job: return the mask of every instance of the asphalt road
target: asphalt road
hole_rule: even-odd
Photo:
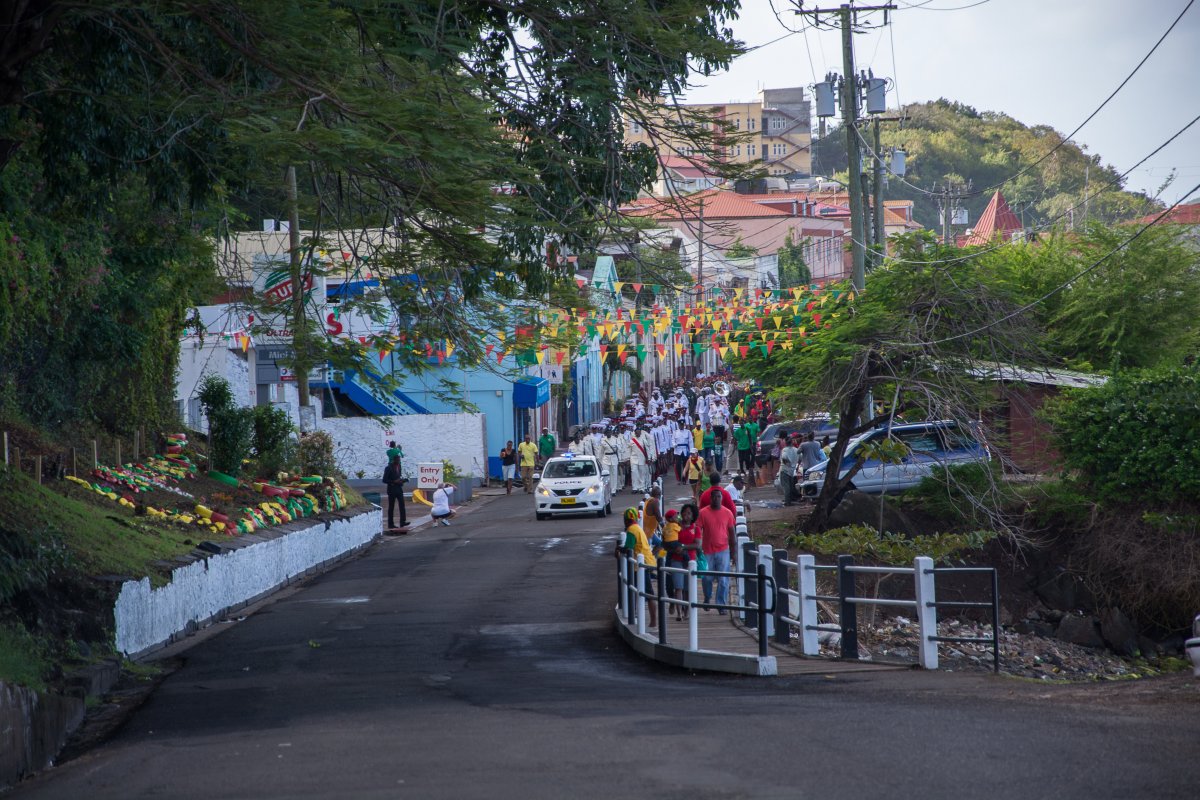
[[[19,798],[606,798],[1013,798],[1192,797],[1200,783],[1200,703],[1132,700],[1124,695],[1053,687],[991,676],[897,672],[776,679],[687,674],[649,663],[627,651],[608,622],[614,590],[610,552],[619,517],[534,522],[530,497],[517,494],[478,504],[449,526],[390,540],[189,649],[182,666],[109,742],[14,791]]]

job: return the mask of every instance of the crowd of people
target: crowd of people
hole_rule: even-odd
[[[733,402],[719,380],[709,378],[685,385],[666,384],[648,391],[644,389],[626,401],[621,414],[577,428],[567,448],[575,453],[595,456],[608,473],[614,495],[627,487],[635,493],[646,493],[657,479],[673,476],[678,485],[689,485],[697,502],[710,474],[741,473],[749,486],[759,485],[758,440],[764,427],[774,420],[770,400],[762,393],[749,393]]]
[[[744,476],[736,474],[730,486],[723,486],[720,472],[713,471],[707,475],[709,486],[691,502],[685,502],[678,508],[667,508],[660,487],[652,486],[640,515],[636,506],[624,512],[625,537],[622,545],[636,556],[641,555],[645,563],[654,565],[661,556],[667,567],[687,568],[689,561],[696,560],[699,571],[730,572],[731,552],[736,546],[736,503],[742,499],[745,488]],[[704,574],[701,580],[704,604],[725,605],[729,603],[729,577]],[[686,584],[684,574],[664,572],[662,592],[667,596],[682,601],[686,599]],[[654,593],[654,572],[645,572],[645,592]],[[650,627],[657,625],[655,604],[647,604]],[[673,604],[675,619],[683,620],[684,606]],[[726,614],[725,608],[717,608],[718,614]]]

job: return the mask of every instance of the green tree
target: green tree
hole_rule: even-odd
[[[659,95],[683,93],[690,75],[725,68],[740,49],[726,25],[738,12],[735,0],[601,1],[581,6],[546,0],[503,8],[482,0],[445,5],[421,2],[337,4],[308,0],[283,5],[257,1],[198,4],[166,0],[79,4],[45,0],[16,7],[1,34],[0,147],[6,221],[11,227],[4,267],[4,378],[40,419],[55,420],[74,409],[116,422],[121,397],[154,397],[166,413],[184,310],[210,294],[212,244],[254,214],[286,219],[284,174],[296,167],[300,225],[314,234],[301,244],[303,261],[315,261],[320,249],[351,250],[384,282],[379,293],[360,302],[400,318],[405,340],[326,341],[306,307],[287,321],[299,337],[293,366],[299,373],[320,362],[365,369],[372,349],[390,348],[395,370],[420,371],[431,365],[423,344],[446,343],[468,364],[485,357],[485,336],[515,298],[540,298],[572,277],[547,260],[547,248],[584,252],[598,239],[616,207],[650,182],[658,168],[654,150],[623,141],[627,117],[654,126]],[[75,403],[71,392],[42,391],[36,374],[48,351],[84,366],[79,386],[98,385],[96,403]],[[71,324],[46,335],[63,309],[28,297],[70,296]],[[713,141],[722,134],[693,126],[690,134]],[[241,285],[241,271],[223,276]]]
[[[803,247],[808,240],[795,241],[792,230],[790,228],[778,253],[779,288],[789,288],[808,285],[811,280],[811,273],[803,257]]]
[[[736,375],[774,388],[773,396],[788,408],[835,408],[840,426],[820,496],[805,526],[810,533],[825,528],[831,512],[851,486],[862,462],[853,463],[845,476],[840,476],[846,447],[853,437],[906,413],[922,419],[951,419],[970,429],[977,429],[981,410],[1003,398],[1006,389],[978,379],[996,363],[1040,364],[1038,330],[1012,314],[1021,296],[986,269],[979,259],[948,258],[959,251],[938,245],[930,232],[897,236],[894,241],[901,262],[874,270],[868,277],[865,293],[855,293],[845,284],[827,287],[825,299],[791,320],[793,347],[766,356],[752,349],[746,357],[732,362]]]

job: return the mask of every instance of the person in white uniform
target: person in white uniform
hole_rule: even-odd
[[[630,459],[633,489],[634,493],[644,493],[648,491],[651,485],[651,471],[657,457],[657,451],[653,438],[643,426],[640,425],[631,442]]]
[[[615,495],[618,490],[619,464],[619,452],[618,437],[614,429],[610,428],[607,434],[602,439],[600,447],[602,469],[608,471],[608,481],[611,493]]]

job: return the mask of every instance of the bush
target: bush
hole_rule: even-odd
[[[291,435],[294,429],[289,416],[285,410],[272,406],[257,406],[253,412],[253,447],[257,457],[260,474],[266,476],[282,471],[288,463],[291,440]]]
[[[240,473],[243,463],[251,454],[254,435],[255,414],[252,408],[226,408],[209,413],[210,464],[212,468],[235,477]]]
[[[1056,445],[1067,470],[1075,470],[1101,501],[1152,503],[1170,503],[1200,496],[1200,426],[1197,422],[1197,411],[1200,407],[1200,367],[1190,367],[1121,373],[1103,387],[1076,390],[1048,405],[1046,413],[1055,431]]]
[[[319,475],[327,477],[332,477],[340,475],[335,462],[333,441],[330,435],[324,431],[317,431],[301,435],[298,448],[298,457],[301,471],[307,475]]]
[[[789,538],[789,543],[807,552],[829,555],[845,554],[868,559],[889,565],[911,566],[913,559],[918,556],[928,556],[936,562],[945,562],[953,556],[969,550],[978,550],[996,536],[995,532],[983,530],[957,534],[941,533],[908,537],[895,533],[879,534],[873,527],[862,525],[851,525],[815,534],[803,534]]]
[[[211,374],[206,376],[199,385],[197,395],[206,416],[210,416],[215,412],[220,412],[234,407],[233,393],[229,384],[224,378]]]
[[[994,462],[955,465],[948,467],[936,466],[932,468],[931,474],[914,487],[900,496],[902,504],[918,506],[924,511],[950,523],[968,523],[974,525],[992,525],[995,517],[1013,496],[1004,482],[999,465]]]

